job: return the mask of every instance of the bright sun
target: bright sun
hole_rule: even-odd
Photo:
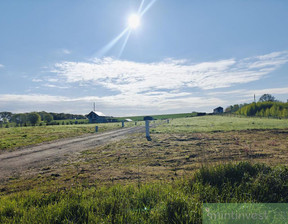
[[[131,29],[137,29],[135,28],[139,27],[140,23],[140,16],[136,14],[132,14],[132,16],[131,14],[128,20],[128,24]]]

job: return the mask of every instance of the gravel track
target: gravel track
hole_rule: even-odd
[[[0,181],[6,180],[14,176],[18,176],[22,174],[33,173],[40,170],[44,167],[51,166],[56,163],[69,159],[70,156],[74,155],[79,152],[91,149],[95,147],[119,140],[124,138],[130,134],[135,133],[144,132],[146,127],[140,126],[136,127],[124,128],[102,133],[89,134],[77,137],[58,140],[53,142],[43,143],[39,145],[27,147],[11,152],[7,152],[0,154]]]

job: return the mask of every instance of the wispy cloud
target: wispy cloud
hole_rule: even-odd
[[[27,103],[28,102],[32,102],[39,103],[44,102],[42,103],[51,102],[64,101],[68,99],[69,98],[58,96],[54,96],[42,94],[1,94],[0,96],[0,100],[1,102],[20,101]]]
[[[258,89],[250,90],[244,89],[240,89],[229,91],[219,91],[208,93],[206,94],[209,95],[233,95],[240,94],[241,92],[241,96],[250,96],[254,94],[258,95],[259,96],[265,94],[288,94],[288,87],[283,87],[285,88],[274,88]]]
[[[0,64],[0,68],[4,67],[4,65],[2,64]]]
[[[258,95],[269,94],[288,94],[288,87],[284,87],[286,88],[271,88],[267,89],[257,90],[250,91],[251,93],[253,92]]]
[[[52,88],[66,89],[70,87],[67,86],[64,86],[51,84],[45,84],[42,86]]]
[[[179,112],[196,110],[201,111],[210,111],[215,107],[244,102],[252,102],[254,94],[258,96],[265,93],[276,94],[288,94],[288,88],[275,88],[258,90],[236,89],[238,84],[246,83],[261,79],[271,72],[276,70],[280,66],[288,62],[288,52],[275,52],[270,54],[242,59],[228,59],[217,61],[199,63],[195,64],[186,59],[177,60],[167,59],[160,62],[147,63],[119,60],[111,58],[97,59],[87,62],[63,62],[55,64],[52,70],[53,74],[33,81],[38,82],[42,81],[41,86],[52,88],[62,88],[61,93],[67,96],[56,96],[41,94],[12,95],[12,94],[0,95],[0,107],[7,110],[17,104],[17,108],[24,110],[48,110],[52,108],[60,112],[88,113],[92,106],[92,102],[96,102],[98,109],[106,114],[116,116],[128,114],[145,114]],[[230,87],[235,86],[233,90],[226,90],[222,87]],[[73,98],[69,89],[73,88]],[[71,88],[65,90],[67,86]]]
[[[125,92],[138,93],[145,91],[159,90],[163,89],[170,90],[178,90],[182,88],[199,88],[205,90],[210,89],[214,89],[232,86],[236,84],[252,82],[260,79],[269,73],[275,70],[280,66],[288,62],[288,52],[275,52],[270,54],[249,58],[245,58],[241,60],[229,59],[211,62],[205,62],[196,64],[190,63],[186,60],[175,60],[171,59],[153,63],[144,63],[129,61],[119,60],[111,58],[95,59],[91,62],[64,62],[55,64],[54,68],[52,72],[57,74],[58,77],[70,83],[88,81],[95,85],[100,85],[111,90],[116,90],[123,93]]]
[[[246,103],[253,102],[254,98],[254,94],[256,97],[256,99],[258,99],[264,94],[269,94],[273,95],[278,99],[278,96],[282,98],[278,100],[286,101],[285,94],[287,98],[288,90],[288,86],[283,88],[274,88],[256,89],[250,90],[252,89],[238,89],[230,91],[221,91],[211,92],[207,93],[207,96],[213,97],[212,96],[226,99],[227,103],[228,101],[232,102],[230,104],[242,103]]]
[[[35,83],[42,82],[43,82],[43,80],[38,78],[34,78],[33,77],[32,82],[37,82]]]
[[[66,54],[71,54],[71,51],[67,49],[63,49],[62,48],[61,53]]]

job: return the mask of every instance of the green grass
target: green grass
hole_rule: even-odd
[[[287,152],[286,142],[288,121],[284,120],[260,118],[244,118],[221,116],[207,116],[200,117],[171,119],[169,124],[165,123],[152,129],[152,141],[146,141],[145,137],[136,134],[129,138],[129,142],[122,141],[105,145],[92,151],[83,152],[80,159],[75,166],[76,171],[69,173],[59,170],[59,177],[52,176],[54,171],[50,166],[51,172],[45,170],[32,178],[17,178],[0,187],[0,223],[156,223],[202,223],[202,203],[241,203],[246,202],[261,203],[288,203],[288,166],[272,166],[258,163],[253,164],[260,155],[269,161],[278,161],[273,164],[285,163]],[[94,132],[96,124],[91,125],[78,125],[35,127],[0,129],[1,138],[0,143],[6,142],[13,145],[9,149],[15,149],[17,143],[33,144],[41,139],[46,141],[50,138],[59,136],[66,137]],[[91,178],[97,175],[102,178],[115,177],[125,177],[123,184],[114,184],[113,180],[104,183],[103,179]],[[112,124],[97,124],[101,131],[109,130],[122,127],[120,123]],[[273,135],[267,131],[253,131],[237,132],[248,129],[282,129],[276,131],[272,130]],[[135,126],[134,122],[127,122],[125,126]],[[235,163],[236,159],[252,161]],[[140,166],[140,172],[139,185],[137,179],[137,174]],[[148,179],[149,175],[155,175],[154,179]],[[247,146],[249,154],[243,151]],[[219,164],[211,167],[210,163]],[[234,162],[227,163],[228,159]],[[27,143],[23,141],[27,137]],[[168,170],[166,175],[164,168]],[[67,167],[68,163],[62,166]]]
[[[88,124],[89,120],[87,119],[75,119],[77,120],[73,119],[65,119],[63,120],[53,120],[52,123],[58,124],[60,125],[65,124],[63,125],[68,125],[75,124],[75,122],[78,124]]]
[[[43,142],[55,140],[63,138],[79,136],[84,134],[91,133],[95,133],[95,126],[99,126],[99,132],[102,132],[115,129],[121,128],[121,123],[106,123],[104,124],[94,124],[74,125],[46,126],[24,127],[0,128],[0,133],[1,137],[0,142],[0,150],[14,150],[21,147],[38,144]],[[125,123],[125,127],[130,127],[136,124],[129,122],[131,123]],[[138,125],[143,124],[139,123]]]
[[[286,119],[250,118],[237,117],[219,116],[211,116],[189,117],[192,113],[188,114],[161,115],[155,116],[155,118],[160,119],[160,116],[169,117],[170,115],[170,124],[166,123],[150,130],[153,133],[185,133],[206,132],[225,131],[255,129],[283,129],[288,128],[288,120]],[[0,133],[1,137],[0,142],[0,150],[12,150],[20,147],[37,144],[43,142],[64,138],[78,136],[87,133],[94,133],[96,125],[99,126],[99,132],[120,128],[122,123],[105,123],[107,124],[93,124],[75,125],[45,126],[29,127],[1,128]],[[133,122],[126,122],[124,127],[130,127],[136,124]],[[173,115],[175,117],[182,116],[182,118],[176,118],[172,119]],[[143,125],[143,122],[138,122],[137,125]],[[139,116],[136,120],[139,118],[141,120]]]
[[[186,133],[205,132],[228,131],[238,130],[269,129],[283,129],[288,128],[288,119],[279,119],[257,118],[231,117],[225,116],[217,116],[206,116],[187,118],[182,118],[170,120],[169,124],[166,123],[151,130],[156,133]]]
[[[48,185],[39,189],[16,193],[1,196],[0,205],[0,223],[145,223],[202,223],[202,203],[227,203],[231,202],[235,203],[250,202],[257,203],[261,202],[270,203],[288,203],[288,168],[283,166],[275,167],[271,167],[261,164],[257,164],[253,165],[247,162],[243,162],[236,164],[230,164],[207,167],[201,169],[191,176],[179,181],[170,183],[151,183],[138,186],[134,184],[107,186],[102,186],[97,183],[92,187],[87,188],[80,185],[68,188],[62,188],[56,185]]]
[[[183,113],[179,114],[171,114],[155,115],[148,115],[146,116],[150,116],[157,120],[170,119],[182,118],[193,117],[197,116],[197,113]],[[128,118],[134,121],[143,121],[145,116],[134,116],[130,117],[122,117],[114,118],[120,121]]]

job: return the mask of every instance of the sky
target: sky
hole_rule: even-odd
[[[123,116],[199,112],[211,112],[218,106],[225,108],[232,104],[251,103],[254,99],[254,93],[257,101],[263,93],[271,94],[279,100],[286,102],[288,97],[288,0],[282,0],[106,0],[49,0],[44,1],[34,0],[0,0],[0,111],[9,111],[15,113],[37,111],[58,112],[78,114],[89,114],[96,102],[96,110],[111,116]],[[139,14],[141,24],[135,29],[129,28],[128,19],[131,14]]]

